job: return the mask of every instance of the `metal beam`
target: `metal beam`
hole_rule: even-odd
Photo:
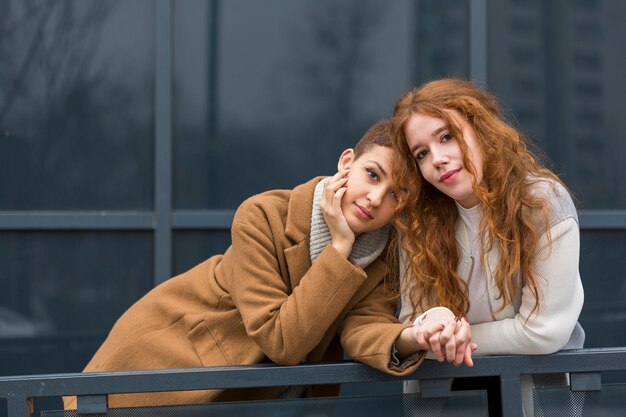
[[[479,85],[486,86],[488,77],[487,46],[487,0],[473,0],[468,2],[469,6],[469,77]]]
[[[173,15],[171,0],[156,0],[155,44],[155,149],[154,202],[156,226],[154,236],[154,257],[155,285],[169,278],[172,271],[172,238],[171,221],[172,199],[172,70]]]
[[[581,210],[579,213],[579,219],[581,230],[619,230],[621,229],[626,230],[626,210]]]
[[[0,212],[0,230],[78,230],[111,229],[150,230],[156,228],[155,214],[149,211],[118,211],[104,210],[102,211],[10,211]],[[235,212],[234,210],[174,210],[167,219],[172,229],[215,230],[226,230],[230,229]],[[580,225],[582,230],[626,230],[626,210],[579,210]]]
[[[172,223],[172,227],[175,229],[190,229],[197,230],[210,229],[227,230],[231,228],[232,222],[235,212],[234,210],[206,210],[190,211],[178,210],[173,212]]]
[[[0,230],[117,230],[121,229],[140,230],[150,230],[154,228],[153,212],[137,211],[104,211],[22,211],[0,212]]]

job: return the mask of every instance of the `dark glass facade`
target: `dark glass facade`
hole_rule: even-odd
[[[535,141],[577,196],[581,215],[581,273],[587,294],[581,322],[588,328],[588,346],[613,346],[625,344],[621,330],[626,322],[626,268],[624,264],[626,221],[626,139],[622,104],[626,99],[626,85],[621,81],[626,59],[620,39],[624,39],[626,3],[611,0],[538,2],[482,0],[341,0],[308,1],[248,0],[36,0],[5,0],[0,3],[0,293],[0,375],[81,370],[121,312],[156,284],[227,248],[230,222],[237,205],[250,195],[272,188],[290,188],[314,176],[334,173],[339,152],[353,144],[371,123],[391,115],[394,102],[407,88],[434,78],[456,76],[478,79],[499,96],[512,121]]]

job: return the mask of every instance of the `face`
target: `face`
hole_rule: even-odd
[[[345,150],[340,158],[338,166],[339,170],[349,168],[348,180],[346,185],[347,189],[342,199],[341,208],[351,230],[357,234],[369,232],[379,229],[389,223],[393,217],[397,202],[395,190],[395,184],[391,177],[391,165],[392,149],[383,146],[373,145],[358,158],[354,160],[354,153],[352,149]]]
[[[416,160],[421,173],[425,180],[467,209],[476,205],[479,201],[472,188],[472,176],[466,169],[463,163],[463,154],[456,138],[452,137],[451,131],[445,120],[420,113],[413,113],[409,118],[405,126],[405,135],[410,152]],[[455,111],[451,111],[451,115],[457,122],[461,128],[463,137],[468,147],[469,157],[477,173],[477,184],[482,180],[483,170],[483,154],[474,131],[470,124]]]

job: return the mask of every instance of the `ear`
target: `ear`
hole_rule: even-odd
[[[338,170],[340,171],[344,169],[349,168],[352,163],[354,160],[354,150],[351,148],[344,150],[341,155],[338,162]]]

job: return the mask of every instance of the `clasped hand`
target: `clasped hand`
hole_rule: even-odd
[[[433,314],[431,318],[430,314],[423,320],[421,324],[414,326],[415,336],[419,345],[424,349],[433,353],[436,359],[441,362],[445,360],[452,363],[457,366],[464,362],[468,366],[473,366],[472,353],[477,347],[476,343],[471,343],[471,331],[469,322],[464,318],[445,318]]]

